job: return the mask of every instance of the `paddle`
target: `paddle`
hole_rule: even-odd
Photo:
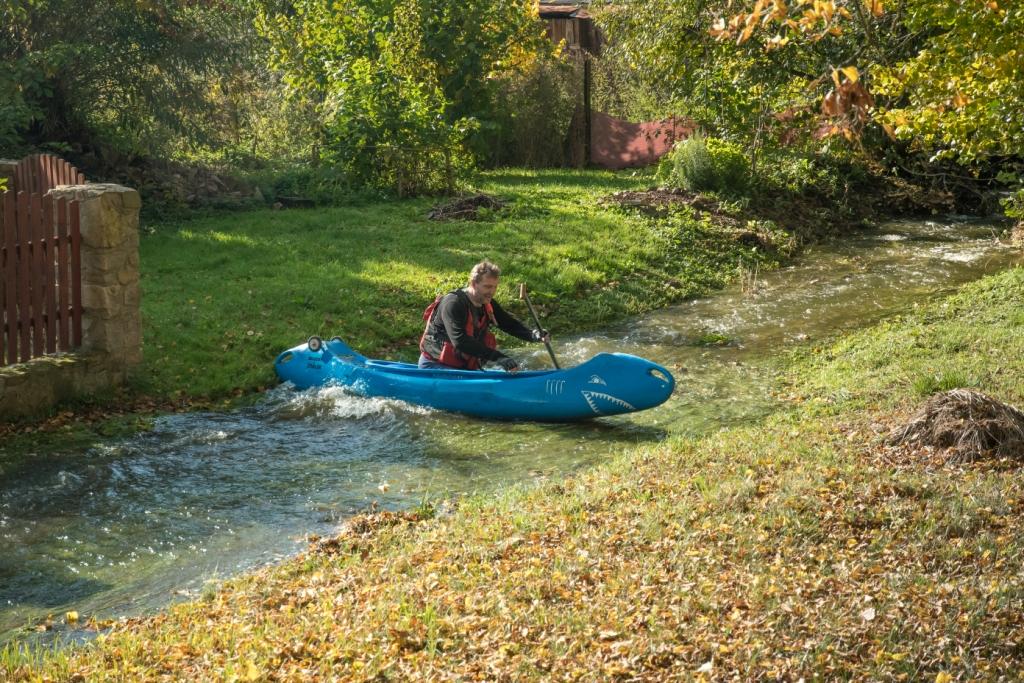
[[[543,330],[543,328],[539,321],[538,317],[526,292],[526,287],[525,283],[521,283],[519,287],[519,298],[525,301],[534,322],[538,330]],[[543,341],[550,355],[555,368],[560,370],[560,366],[556,358],[549,341]]]

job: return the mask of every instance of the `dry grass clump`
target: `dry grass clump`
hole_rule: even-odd
[[[1014,407],[972,390],[955,389],[931,397],[912,417],[907,424],[892,431],[887,439],[891,445],[910,444],[950,449],[949,461],[955,463],[974,462],[987,457],[1008,458],[1024,461],[1024,413]]]
[[[486,194],[481,193],[460,198],[445,204],[434,207],[426,216],[431,220],[473,220],[478,218],[478,213],[481,208],[492,210],[497,210],[505,206],[506,202]]]
[[[1011,243],[1016,246],[1020,247],[1024,247],[1024,221],[1019,221],[1014,227],[1011,232]]]

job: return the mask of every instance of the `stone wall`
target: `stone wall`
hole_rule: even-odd
[[[90,184],[75,186],[62,186],[50,191],[49,195],[80,200],[83,322],[83,345],[75,353],[44,357],[22,364],[0,367],[0,419],[10,419],[38,414],[61,402],[81,398],[123,384],[131,370],[142,361],[139,274],[139,210],[142,203],[136,190],[115,185]]]

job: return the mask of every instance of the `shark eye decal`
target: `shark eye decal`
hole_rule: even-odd
[[[594,384],[607,385],[607,383],[599,376],[595,374],[590,377],[589,383]]]

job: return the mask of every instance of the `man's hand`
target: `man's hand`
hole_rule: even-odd
[[[550,342],[550,335],[548,331],[543,329],[533,329],[532,332],[532,338],[534,342],[543,342],[547,343]]]
[[[509,372],[515,372],[519,370],[519,366],[517,362],[511,357],[506,356],[495,362],[505,370]]]

